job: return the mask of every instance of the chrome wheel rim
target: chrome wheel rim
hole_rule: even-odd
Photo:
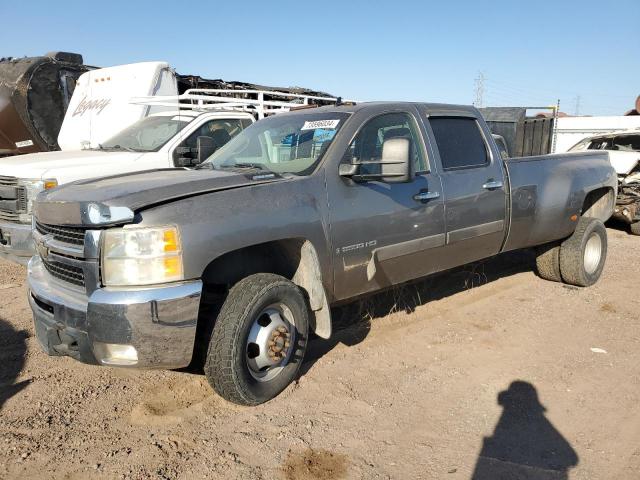
[[[597,270],[601,260],[602,254],[602,239],[598,234],[592,233],[586,244],[584,252],[584,265],[585,271],[589,274],[593,274]]]
[[[245,356],[248,369],[253,378],[261,382],[270,381],[278,375],[289,362],[294,349],[295,339],[295,323],[293,315],[288,307],[281,303],[268,306],[262,310],[255,318],[250,329],[246,343]]]

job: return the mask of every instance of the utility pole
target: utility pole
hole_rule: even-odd
[[[556,146],[557,142],[557,138],[558,130],[557,125],[559,116],[560,108],[560,99],[558,99],[556,104],[553,108],[553,129],[552,138],[551,153],[555,153]]]
[[[580,115],[581,105],[581,97],[582,96],[578,95],[575,100],[575,108],[574,113],[577,117],[578,116]]]
[[[481,108],[485,105],[483,103],[484,91],[485,87],[484,84],[485,78],[483,72],[479,72],[479,74],[474,83],[475,85],[475,100],[473,104],[476,108]]]

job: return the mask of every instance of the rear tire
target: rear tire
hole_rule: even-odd
[[[585,287],[593,285],[600,278],[605,263],[607,251],[607,233],[603,223],[598,219],[583,216],[578,222],[576,229],[572,235],[561,244],[560,251],[560,269],[563,281],[568,284]]]
[[[631,234],[640,236],[640,222],[635,222],[630,224],[630,230]]]
[[[557,282],[561,282],[563,281],[560,269],[560,245],[557,243],[553,243],[539,246],[536,253],[536,262],[537,272],[540,277],[546,280]]]
[[[309,324],[307,303],[299,287],[283,277],[267,273],[260,273],[246,277],[231,288],[214,325],[204,370],[209,383],[220,396],[231,402],[241,405],[257,405],[270,400],[278,395],[297,377],[307,347]]]

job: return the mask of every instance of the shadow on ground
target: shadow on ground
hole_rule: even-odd
[[[309,345],[301,375],[306,374],[320,358],[328,353],[339,344],[354,346],[363,341],[370,332],[372,323],[378,319],[393,314],[411,314],[419,307],[433,301],[519,273],[533,270],[535,266],[535,256],[531,250],[523,250],[504,254],[459,268],[430,276],[418,281],[396,287],[349,303],[332,309],[333,333],[329,340],[313,338]]]
[[[508,390],[498,393],[498,404],[504,409],[491,437],[485,437],[471,480],[567,480],[569,471],[579,463],[578,455],[569,443],[545,416],[545,407],[540,403],[536,389],[532,384],[519,380],[511,383]]]
[[[624,232],[631,236],[635,236],[630,232],[630,229],[629,224],[611,217],[606,223],[605,226],[608,228]]]
[[[27,332],[15,330],[7,320],[0,318],[0,411],[6,401],[18,393],[28,385],[29,381],[15,382],[21,371],[25,361]]]

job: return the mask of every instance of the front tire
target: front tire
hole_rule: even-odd
[[[630,230],[631,234],[640,236],[640,222],[635,222],[630,224]]]
[[[245,278],[232,287],[215,322],[205,364],[205,374],[210,384],[217,393],[228,401],[242,405],[257,405],[270,400],[278,395],[297,377],[307,347],[309,324],[309,315],[306,301],[299,287],[283,277],[266,273],[258,273]]]
[[[597,282],[604,267],[607,251],[607,233],[603,223],[598,219],[583,216],[578,222],[576,229],[572,235],[561,244],[560,251],[560,270],[564,282],[570,284],[583,287],[590,286]]]

